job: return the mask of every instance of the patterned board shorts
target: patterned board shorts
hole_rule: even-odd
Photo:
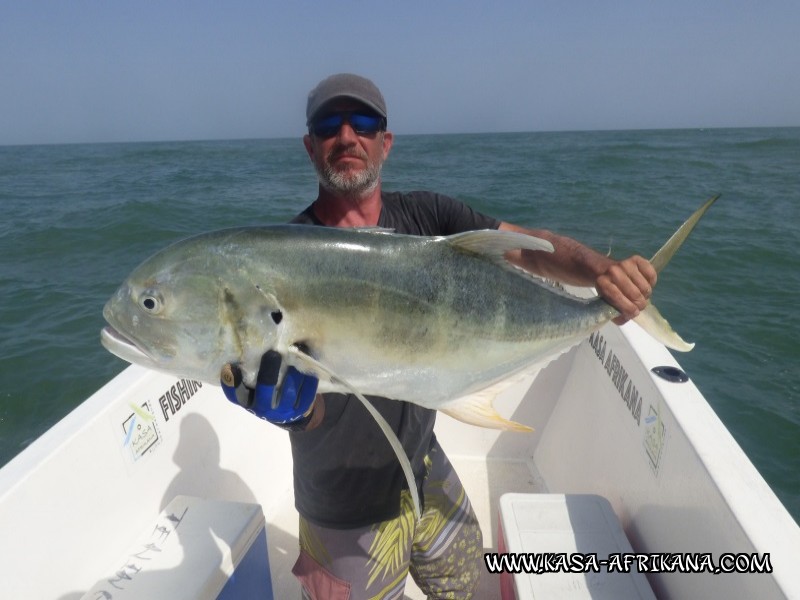
[[[408,490],[402,491],[400,515],[396,518],[358,529],[337,530],[318,526],[300,517],[300,556],[292,570],[303,586],[303,598],[307,600],[387,600],[402,599],[408,573],[430,599],[470,599],[478,586],[483,548],[481,531],[468,498],[458,477],[441,448],[435,443],[425,460],[427,476],[423,485],[424,509],[420,520],[415,522],[413,504]]]

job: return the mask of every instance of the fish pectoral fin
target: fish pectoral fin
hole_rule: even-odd
[[[360,401],[374,419],[386,438],[395,453],[405,476],[411,495],[417,521],[421,518],[421,503],[415,477],[409,460],[401,443],[394,432],[381,414],[374,407],[364,395],[347,382],[335,375],[332,371],[296,346],[291,345],[288,354],[293,365],[300,371],[337,384],[349,389]]]
[[[680,352],[686,352],[691,351],[695,344],[687,342],[681,338],[679,334],[673,330],[669,323],[664,318],[655,306],[651,303],[633,320],[655,339],[667,347]]]
[[[533,432],[532,428],[516,422],[505,419],[497,413],[493,406],[493,402],[497,395],[498,389],[494,386],[477,393],[461,397],[443,407],[439,407],[440,411],[462,422],[487,428],[523,432]]]
[[[506,265],[505,253],[513,250],[524,249],[538,251],[553,252],[554,248],[550,242],[540,238],[520,233],[510,231],[488,230],[476,230],[462,233],[442,238],[447,243],[456,248],[486,257],[501,265]]]
[[[323,381],[334,383],[340,383],[334,374],[296,344],[293,344],[288,347],[287,356],[287,362],[303,374],[311,375]]]

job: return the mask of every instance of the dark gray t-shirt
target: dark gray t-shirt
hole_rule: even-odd
[[[295,503],[300,514],[313,523],[332,528],[355,528],[395,517],[399,514],[400,491],[408,486],[396,456],[377,424],[355,396],[340,394],[325,394],[325,417],[318,427],[310,431],[290,433],[293,456]],[[496,229],[501,222],[477,212],[455,199],[428,192],[382,193],[382,209],[377,226],[394,229],[398,233],[417,235],[450,235],[478,229]],[[425,472],[424,458],[434,439],[435,411],[409,403],[377,397],[368,397],[396,433],[408,456],[420,489]],[[293,219],[292,223],[322,225],[313,212],[312,206]]]

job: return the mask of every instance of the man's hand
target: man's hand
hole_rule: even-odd
[[[636,318],[647,305],[657,278],[657,273],[650,263],[641,256],[635,255],[621,261],[615,261],[611,263],[604,273],[597,277],[595,284],[598,294],[620,311],[621,315],[612,321],[620,325],[628,320]]]
[[[303,430],[311,419],[319,379],[302,373],[291,366],[287,368],[281,380],[281,358],[279,353],[271,350],[263,354],[254,390],[242,384],[241,372],[236,365],[226,364],[221,371],[221,385],[226,397],[232,402],[245,408],[260,418],[290,430]]]
[[[526,229],[503,221],[498,229],[531,235],[552,242],[554,249],[552,253],[522,250],[509,252],[505,255],[509,261],[525,270],[559,282],[580,286],[594,286],[600,296],[620,312],[620,316],[612,321],[618,325],[636,317],[646,307],[657,279],[657,272],[646,259],[637,255],[618,261],[603,255],[571,238],[540,229]]]

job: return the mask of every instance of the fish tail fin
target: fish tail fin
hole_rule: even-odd
[[[673,350],[684,352],[690,351],[694,347],[694,343],[688,343],[677,334],[652,303],[648,305],[634,320],[638,324],[655,339]],[[721,195],[715,195],[708,200],[688,218],[650,260],[657,273],[661,271],[669,262],[707,211]]]
[[[660,272],[668,263],[687,238],[699,221],[713,204],[720,196],[719,194],[712,197],[708,200],[686,220],[660,249],[656,253],[651,259],[650,262],[657,272]]]
[[[497,429],[522,432],[533,432],[532,428],[516,422],[505,419],[497,413],[493,406],[493,399],[497,396],[493,393],[480,392],[468,396],[464,396],[438,409],[456,419],[466,423],[483,427]]]
[[[655,339],[667,347],[676,351],[685,352],[691,351],[695,344],[687,342],[676,332],[672,328],[660,313],[656,307],[651,303],[633,320]]]

